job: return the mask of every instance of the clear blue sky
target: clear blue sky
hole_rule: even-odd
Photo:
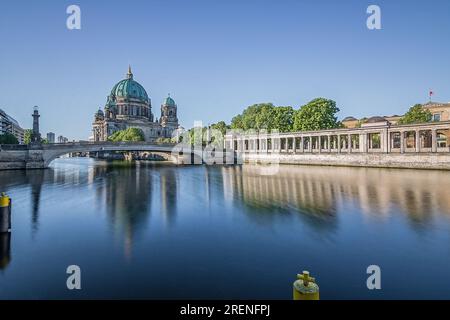
[[[318,96],[334,99],[340,108],[339,117],[401,114],[412,104],[426,101],[430,87],[437,93],[433,100],[450,102],[450,1],[377,1],[351,0],[345,1],[231,0],[89,1],[3,1],[0,10],[0,107],[18,120],[23,127],[30,127],[32,106],[40,106],[42,134],[50,131],[67,136],[71,139],[85,139],[90,135],[94,111],[105,104],[106,98],[114,84],[125,76],[128,64],[132,66],[135,79],[144,86],[152,99],[153,111],[158,118],[161,100],[170,92],[178,104],[182,126],[191,127],[195,119],[210,123],[223,119],[227,121],[253,103],[266,102],[297,107]],[[378,4],[382,11],[382,30],[371,31],[366,28],[366,9],[369,4]],[[71,4],[80,5],[82,14],[82,30],[66,29],[66,7]]]

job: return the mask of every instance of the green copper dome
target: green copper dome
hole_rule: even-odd
[[[133,75],[131,72],[131,68],[129,68],[126,79],[119,81],[113,88],[111,92],[111,96],[114,97],[127,98],[131,98],[140,100],[144,102],[148,102],[149,100],[146,90],[137,82],[133,80]]]
[[[174,106],[175,106],[175,102],[170,96],[170,95],[164,100],[163,105]]]

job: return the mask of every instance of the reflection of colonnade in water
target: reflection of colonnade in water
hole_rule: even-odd
[[[315,215],[333,215],[337,207],[349,201],[356,203],[365,214],[372,214],[387,215],[393,207],[398,207],[413,220],[428,220],[434,212],[439,211],[450,215],[450,198],[448,194],[450,187],[450,172],[364,168],[297,166],[280,166],[277,175],[260,175],[261,166],[246,165],[242,167],[223,167],[224,189],[231,190],[233,197],[240,194],[247,204],[266,207],[278,206],[288,209],[295,209]]]

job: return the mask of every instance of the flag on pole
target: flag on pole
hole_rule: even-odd
[[[431,103],[432,95],[434,95],[434,93],[431,89],[429,92],[429,98]]]

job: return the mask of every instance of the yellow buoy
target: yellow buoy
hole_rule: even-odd
[[[298,279],[294,282],[293,287],[293,300],[319,300],[319,286],[315,282],[315,278],[311,277],[309,271],[302,271],[304,273],[296,275]]]
[[[0,197],[0,233],[9,232],[11,228],[11,199],[4,193],[2,193]]]
[[[0,207],[9,207],[10,203],[10,199],[3,191],[0,197]]]

